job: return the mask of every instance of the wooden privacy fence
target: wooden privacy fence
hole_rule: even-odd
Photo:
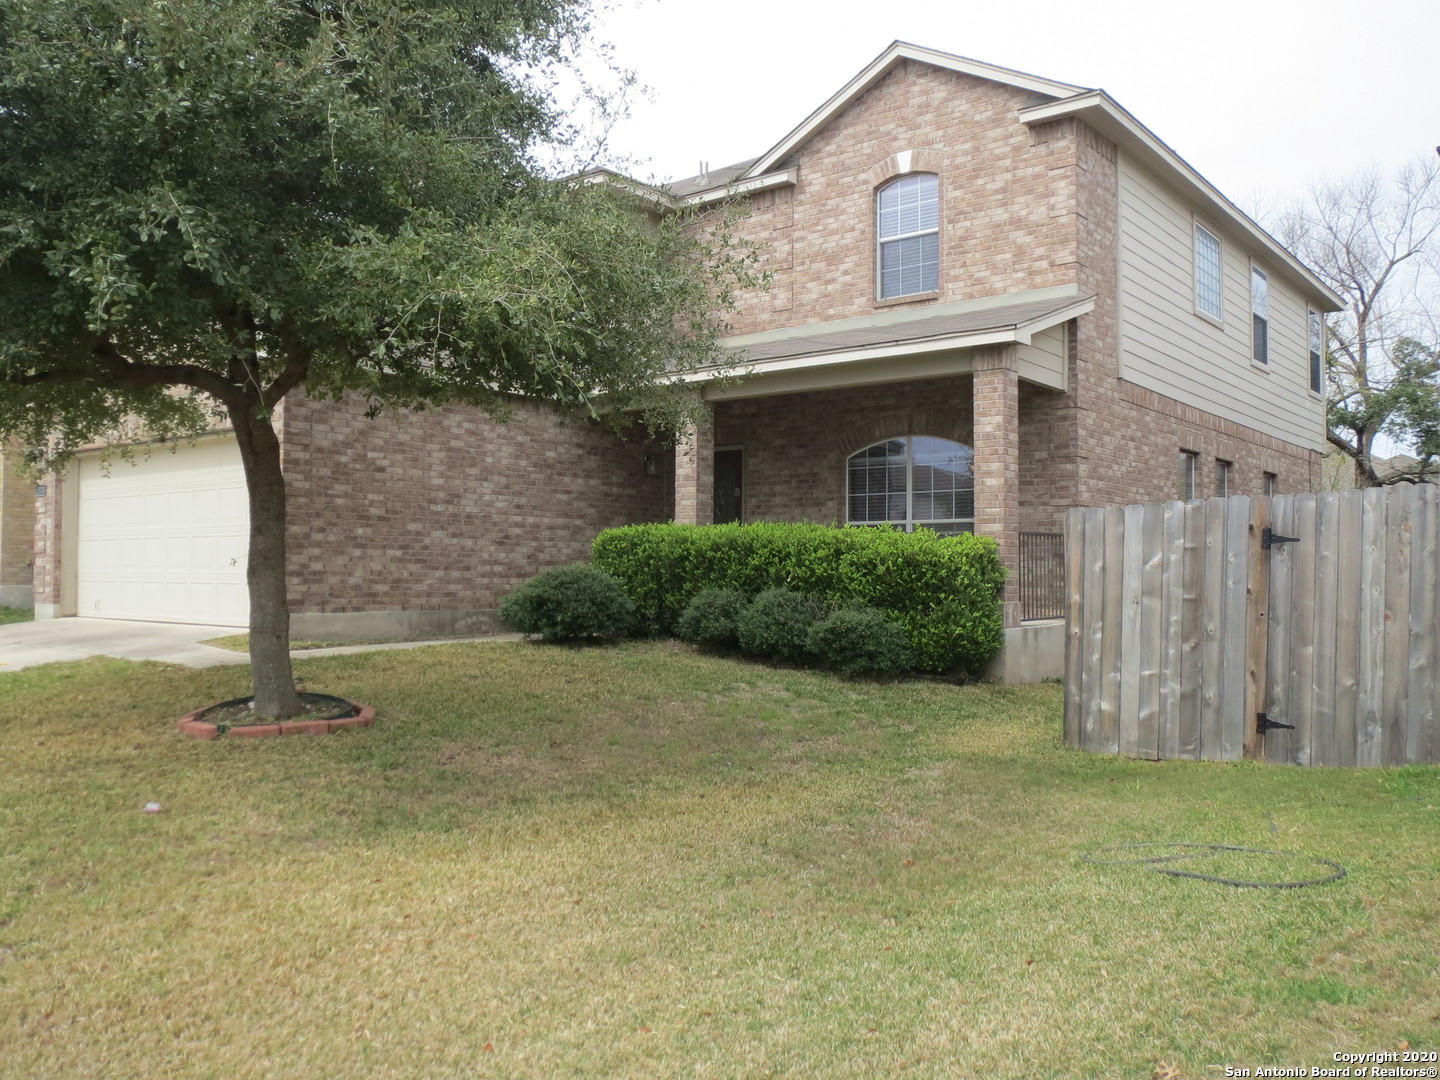
[[[1069,511],[1066,524],[1067,647],[1064,733],[1068,746],[1152,759],[1234,760],[1244,757],[1300,765],[1376,766],[1440,761],[1440,602],[1440,487],[1427,485],[1316,494],[1229,498]]]

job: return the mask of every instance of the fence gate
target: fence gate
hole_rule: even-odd
[[[1263,498],[1235,497],[1070,511],[1066,523],[1067,628],[1065,734],[1068,746],[1153,759],[1235,760],[1246,756],[1299,765],[1385,765],[1440,761],[1440,631],[1440,488],[1427,485]]]

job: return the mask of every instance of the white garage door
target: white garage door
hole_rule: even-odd
[[[77,614],[81,616],[241,626],[248,623],[248,598],[245,577],[248,536],[248,502],[239,450],[232,436],[171,450],[160,447],[134,464],[113,457],[105,469],[97,458],[81,458],[78,469]]]

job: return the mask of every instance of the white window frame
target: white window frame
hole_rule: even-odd
[[[1196,314],[1218,323],[1223,323],[1224,300],[1224,247],[1219,235],[1196,219],[1193,223],[1193,266],[1195,290],[1194,301]],[[1215,310],[1210,310],[1205,303],[1202,282],[1205,276],[1202,264],[1202,253],[1206,250],[1203,245],[1202,236],[1214,242],[1214,272]]]
[[[1309,392],[1315,397],[1323,396],[1325,384],[1324,353],[1325,349],[1325,331],[1324,316],[1313,309],[1307,309],[1307,329],[1308,345],[1307,354],[1308,368],[1307,375]]]
[[[1216,497],[1228,497],[1230,493],[1230,481],[1234,463],[1227,460],[1215,458],[1215,477],[1214,492]]]
[[[939,177],[936,173],[921,172],[908,174],[891,179],[876,189],[874,193],[874,214],[876,242],[875,264],[877,301],[890,301],[916,298],[936,295],[939,290],[939,271],[940,221],[939,206],[940,202]],[[931,236],[935,236],[937,259],[934,287],[913,292],[886,293],[883,260],[886,246],[907,240]],[[922,181],[928,179],[935,184],[936,222],[935,227],[885,236],[881,224],[881,199],[884,193],[902,184],[912,181]]]
[[[1199,452],[1182,449],[1179,452],[1179,462],[1181,473],[1181,500],[1186,501],[1193,501],[1197,496]]]
[[[1251,358],[1256,363],[1269,368],[1270,349],[1269,276],[1259,266],[1252,264],[1250,269],[1251,319]],[[1257,280],[1262,284],[1257,289]]]
[[[970,533],[974,531],[974,496],[973,447],[955,440],[942,437],[910,434],[902,436],[893,436],[874,442],[848,455],[845,460],[846,478],[845,516],[847,525],[859,527],[888,525],[902,528],[907,532],[912,532],[918,527],[931,528],[946,534]],[[914,476],[916,439],[933,438],[959,446],[971,452],[972,513],[971,517],[916,519],[914,505],[915,487]],[[893,441],[903,441],[906,447],[905,460],[906,475],[905,484],[905,519],[854,519],[851,514],[852,499],[855,495],[852,489],[851,461],[858,455]]]

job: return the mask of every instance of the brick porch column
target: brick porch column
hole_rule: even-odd
[[[696,524],[708,524],[713,522],[714,445],[713,438],[713,423],[705,422],[697,426],[691,425],[681,431],[675,449],[674,497],[674,518],[677,523]]]
[[[1019,548],[1019,410],[1016,348],[1012,345],[983,347],[976,350],[973,389],[973,434],[975,494],[975,532],[996,539],[1001,561],[1010,573],[1002,595],[1005,627],[1020,625],[1020,607],[1017,577]]]

